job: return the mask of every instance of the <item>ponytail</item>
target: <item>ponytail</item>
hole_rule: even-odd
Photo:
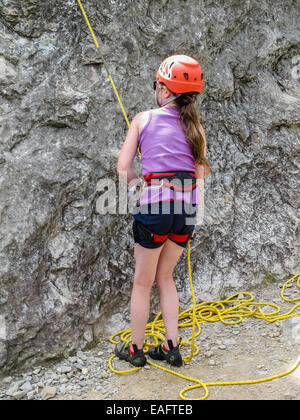
[[[199,120],[197,112],[194,104],[196,100],[196,94],[190,93],[186,94],[183,94],[174,100],[180,111],[180,116],[181,126],[186,136],[186,138],[191,147],[194,158],[196,163],[204,166],[205,179],[209,175],[210,171],[210,167],[209,163],[204,154],[205,152],[205,142],[203,137],[200,131],[199,124]]]

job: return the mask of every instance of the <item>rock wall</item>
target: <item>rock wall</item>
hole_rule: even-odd
[[[134,267],[131,214],[98,214],[97,201],[101,192],[97,186],[101,180],[110,179],[117,183],[116,162],[127,128],[102,63],[94,47],[90,34],[75,0],[0,0],[0,308],[0,368],[2,372],[61,356],[94,344],[107,327],[117,331],[129,320],[128,308]],[[165,56],[175,53],[187,54],[199,59],[204,71],[205,90],[197,104],[207,136],[211,174],[206,181],[205,221],[190,250],[197,300],[216,299],[236,291],[249,290],[264,280],[282,279],[299,271],[299,220],[300,46],[300,10],[296,1],[185,0],[104,1],[84,0],[83,4],[90,19],[130,119],[138,112],[155,106],[151,88],[157,66]],[[185,253],[174,272],[183,306],[191,304]],[[141,173],[138,156],[134,166]],[[154,292],[154,311],[157,302]]]

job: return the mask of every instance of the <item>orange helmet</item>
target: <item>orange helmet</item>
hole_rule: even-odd
[[[193,92],[202,93],[203,87],[203,72],[198,62],[194,58],[184,55],[172,55],[174,56],[167,57],[161,64],[156,74],[156,78],[158,82],[164,83],[171,92],[179,94]]]

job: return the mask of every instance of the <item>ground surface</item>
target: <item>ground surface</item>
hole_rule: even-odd
[[[52,365],[35,367],[31,370],[5,378],[0,384],[0,399],[58,399],[155,400],[180,400],[179,393],[181,389],[193,383],[157,369],[149,365],[137,372],[119,375],[111,372],[108,367],[107,361],[113,350],[114,346],[110,344],[107,337],[103,337],[97,348],[84,352],[79,352],[74,356]],[[202,334],[196,339],[201,352],[191,362],[179,368],[175,368],[176,372],[207,382],[234,381],[264,378],[283,372],[291,368],[299,356],[300,352],[299,327],[300,315],[293,319],[269,323],[251,317],[244,319],[242,323],[230,327],[219,322],[202,324]],[[300,366],[295,371],[287,376],[260,384],[236,386],[210,386],[208,400],[254,400],[283,399],[300,400]],[[285,303],[280,297],[280,285],[275,283],[261,286],[253,292],[256,301],[278,303],[284,313],[297,303]],[[114,358],[113,365],[117,370],[128,369],[127,363]],[[293,285],[287,289],[286,296],[299,297],[299,289]],[[187,397],[198,398],[203,395],[203,390],[199,389],[188,392]],[[164,362],[160,362],[162,366],[168,367]]]

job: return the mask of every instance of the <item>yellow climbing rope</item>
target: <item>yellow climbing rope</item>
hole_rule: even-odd
[[[130,126],[130,124],[125,110],[117,90],[111,75],[107,64],[101,49],[99,45],[95,35],[88,18],[80,0],[77,0],[85,20],[87,24],[93,39],[98,52],[106,70],[108,77],[112,86],[117,99],[121,109],[123,113],[123,115],[128,127]]]
[[[300,315],[300,303],[297,304],[287,312],[282,314],[280,312],[280,307],[276,304],[264,302],[254,302],[254,298],[252,294],[247,292],[242,292],[236,293],[226,299],[218,301],[209,301],[198,304],[196,302],[192,279],[190,259],[190,241],[188,241],[187,260],[190,286],[192,297],[193,307],[181,312],[181,307],[178,316],[178,328],[192,328],[192,335],[180,343],[180,347],[187,346],[191,348],[190,354],[183,357],[183,361],[187,363],[200,352],[194,340],[201,334],[201,324],[208,322],[221,322],[227,325],[233,325],[242,322],[244,318],[252,316],[258,319],[262,319],[269,323]],[[300,354],[298,358],[290,369],[286,371],[266,378],[225,382],[203,382],[198,379],[190,377],[147,360],[148,364],[159,369],[196,384],[183,388],[178,395],[184,400],[203,400],[207,398],[209,394],[208,387],[217,386],[238,385],[253,384],[265,382],[285,376],[293,372],[300,364]],[[151,337],[151,342],[146,341],[144,351],[148,351],[149,347],[158,345],[160,341],[164,341],[164,335],[165,331],[161,311],[155,318],[153,322],[148,323],[146,327],[145,338]],[[128,127],[130,124],[121,100],[108,68],[108,67],[87,16],[80,0],[77,0],[81,10],[92,36],[97,49],[105,67],[108,76]],[[131,331],[129,329],[117,332],[110,337],[110,343],[117,344],[120,340],[125,341],[131,338]],[[285,287],[297,278],[297,286],[300,290],[300,272],[284,283],[281,292],[281,297],[287,302],[293,302],[300,301],[300,298],[289,299],[284,296]],[[112,372],[119,374],[123,374],[139,370],[142,368],[134,368],[121,371],[116,370],[112,365],[115,354],[109,358],[108,364]],[[189,398],[185,395],[187,392],[197,388],[202,389],[202,395],[198,398]],[[262,308],[272,308],[272,312],[265,312]],[[238,298],[243,295],[243,299]]]
[[[190,346],[191,350],[190,355],[183,357],[183,361],[187,363],[195,356],[199,353],[199,349],[195,342],[195,338],[201,333],[201,329],[200,325],[206,322],[221,322],[227,325],[234,325],[242,322],[244,318],[251,316],[258,319],[262,319],[270,323],[295,316],[300,315],[300,303],[297,304],[286,313],[280,313],[280,307],[276,304],[265,302],[255,302],[252,294],[247,292],[242,292],[236,293],[226,299],[218,301],[208,301],[196,305],[192,281],[190,262],[190,250],[188,245],[188,259],[189,277],[191,288],[193,303],[193,307],[179,313],[178,318],[178,327],[183,328],[192,327],[192,335],[180,343],[180,349],[184,346]],[[287,375],[294,371],[300,364],[300,355],[290,370],[265,378],[223,382],[203,382],[198,379],[190,377],[147,360],[148,364],[169,373],[196,384],[183,388],[178,395],[184,400],[204,400],[209,396],[208,387],[217,386],[238,385],[255,384],[270,381]],[[164,341],[163,335],[165,331],[160,312],[156,317],[153,322],[147,324],[145,337],[152,337],[152,342],[145,342],[144,352],[152,346],[156,346],[159,342],[159,340]],[[110,343],[117,344],[120,340],[125,341],[131,338],[131,331],[128,329],[113,334],[110,338]],[[300,298],[290,299],[286,298],[283,293],[287,285],[297,278],[297,287],[300,289],[300,272],[284,283],[281,293],[282,298],[288,302],[300,301]],[[119,374],[137,371],[142,368],[135,368],[124,371],[118,371],[111,365],[115,355],[109,358],[109,366],[112,371]],[[202,389],[202,395],[198,398],[190,398],[185,395],[187,392],[197,388]],[[264,309],[271,308],[271,312],[264,311]],[[237,298],[243,294],[243,298]],[[116,341],[116,337],[120,338]]]

